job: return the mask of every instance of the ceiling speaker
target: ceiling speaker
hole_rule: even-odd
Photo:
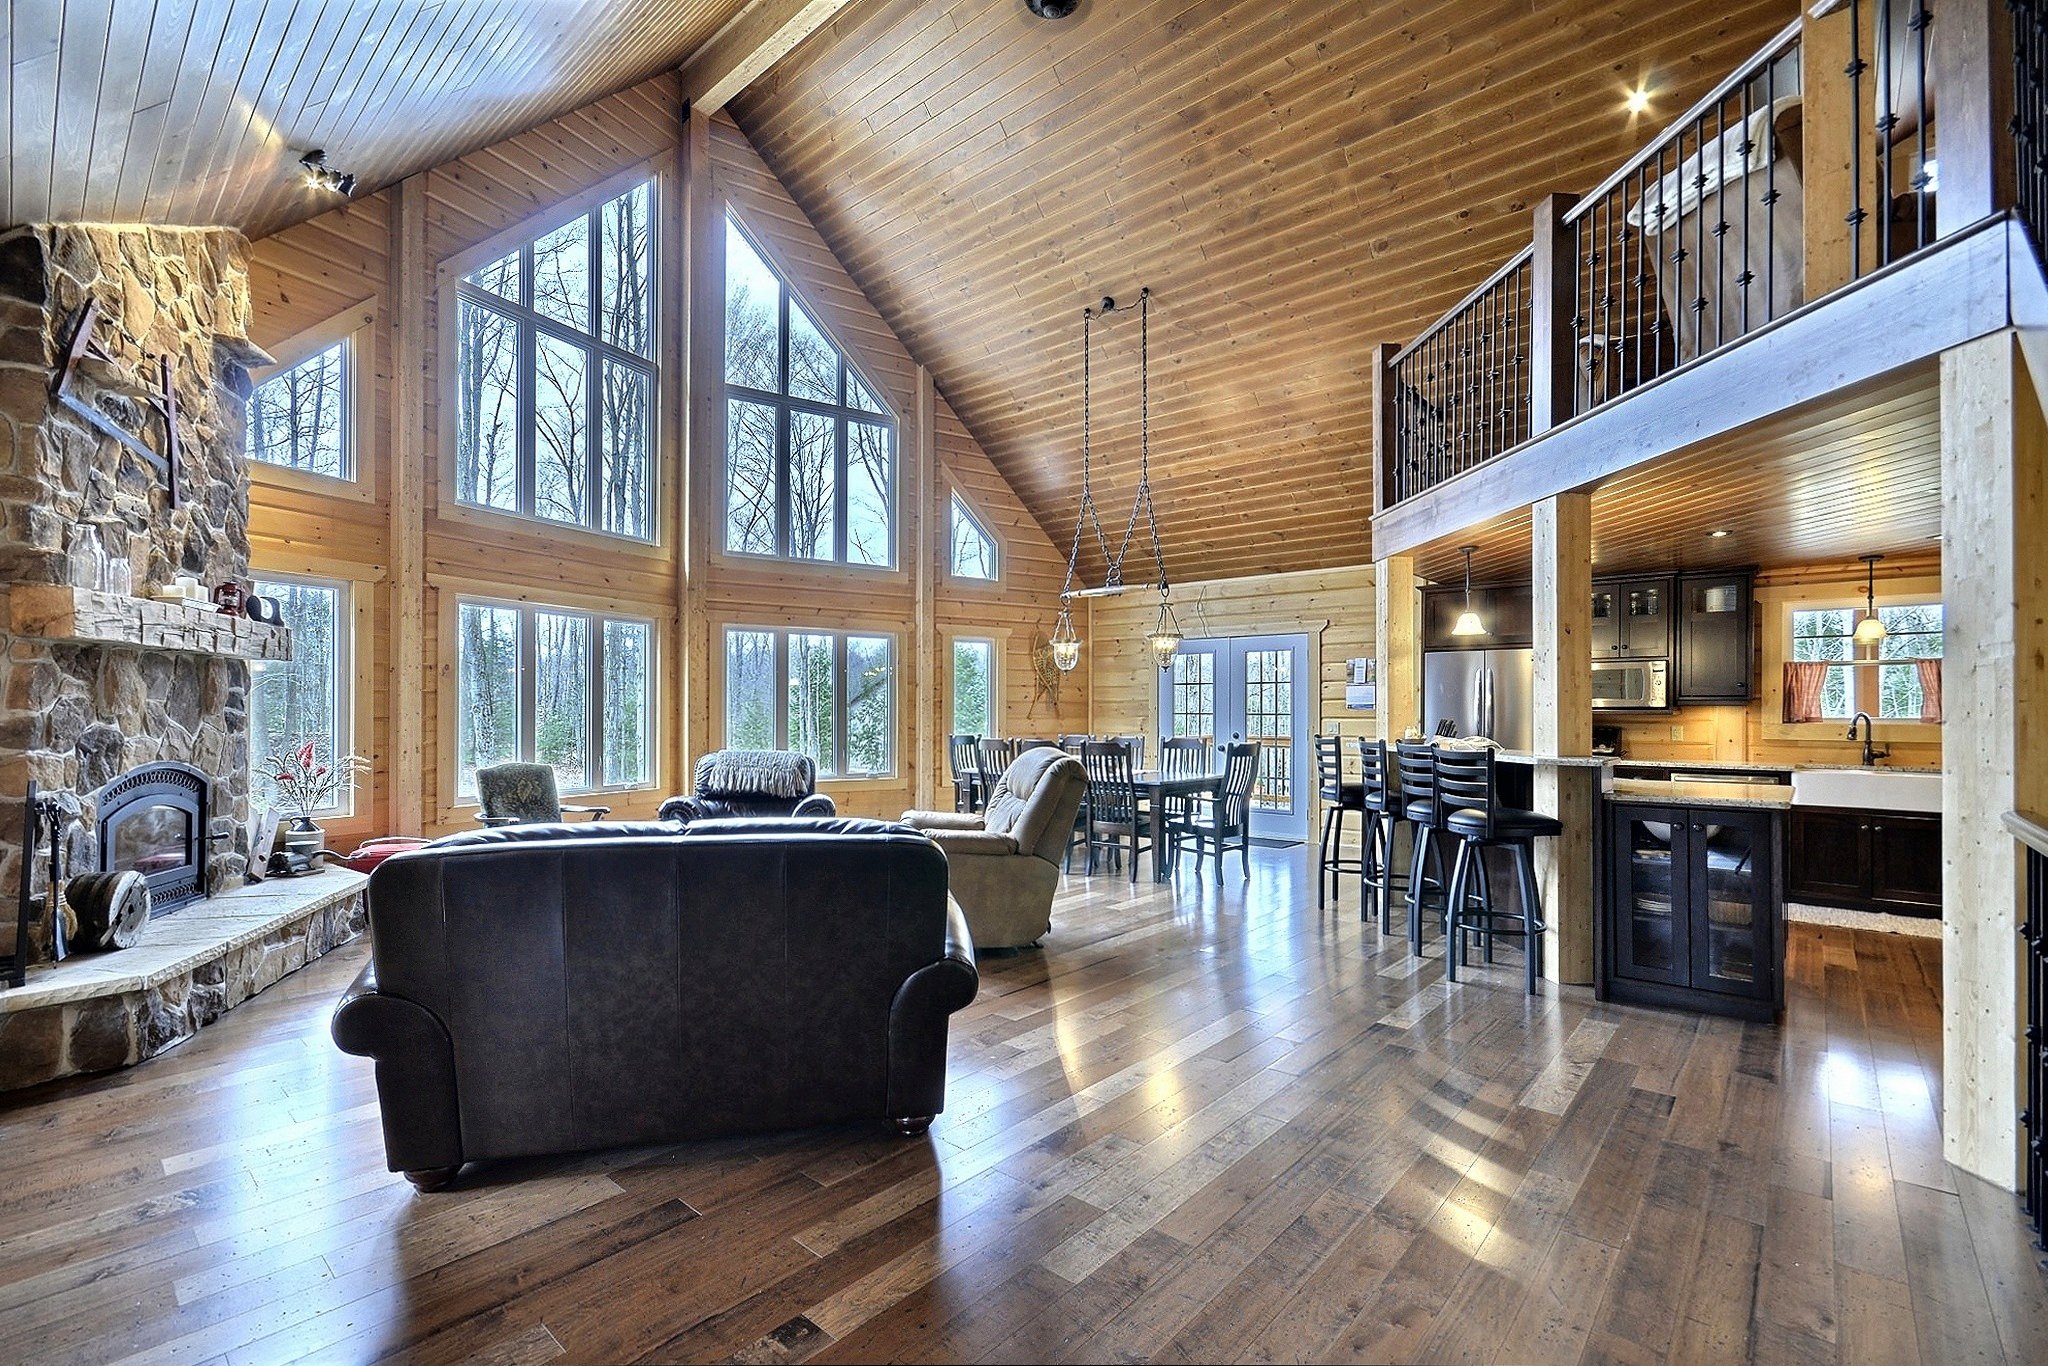
[[[1058,20],[1070,16],[1078,6],[1079,0],[1025,0],[1026,6],[1033,14],[1041,18]]]

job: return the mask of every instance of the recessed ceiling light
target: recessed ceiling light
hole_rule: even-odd
[[[1629,91],[1626,100],[1626,111],[1631,114],[1642,114],[1648,112],[1651,101],[1651,94],[1646,84],[1635,88]]]
[[[1708,533],[1710,537],[1716,539],[1725,539],[1732,535],[1731,531],[1724,529],[1716,529]]]

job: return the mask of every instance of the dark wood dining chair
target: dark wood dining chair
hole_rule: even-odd
[[[1194,844],[1197,877],[1204,857],[1213,849],[1217,882],[1223,880],[1223,856],[1231,847],[1239,850],[1243,875],[1249,876],[1251,794],[1257,779],[1262,746],[1258,741],[1228,745],[1223,749],[1223,773],[1220,787],[1213,799],[1192,801],[1187,814],[1169,827],[1176,859],[1185,841]]]
[[[983,802],[979,763],[978,736],[971,734],[955,734],[948,737],[948,757],[955,793],[955,812],[970,813],[980,812]]]
[[[1213,757],[1211,743],[1206,737],[1161,738],[1159,749],[1159,769],[1165,777],[1190,777],[1203,775],[1212,771]],[[1165,822],[1169,836],[1174,822],[1189,815],[1194,800],[1184,795],[1167,797],[1164,801]],[[1170,839],[1167,856],[1170,861],[1177,856]]]
[[[1130,747],[1116,741],[1091,741],[1082,747],[1081,759],[1088,778],[1088,848],[1087,871],[1093,874],[1098,850],[1107,851],[1118,863],[1127,849],[1130,856],[1130,879],[1137,881],[1140,851],[1153,848],[1142,813]]]
[[[1022,750],[1018,741],[985,735],[978,741],[978,761],[983,799]]]

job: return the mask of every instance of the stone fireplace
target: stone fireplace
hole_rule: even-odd
[[[245,879],[248,793],[248,658],[262,656],[262,630],[197,608],[150,601],[151,591],[189,574],[207,588],[246,576],[248,497],[241,451],[249,365],[264,359],[247,341],[249,299],[244,241],[222,229],[33,224],[0,234],[0,594],[0,810],[0,953],[11,951],[19,880],[41,896],[42,866],[20,848],[27,783],[81,799],[86,818],[71,835],[70,867],[99,867],[90,795],[133,770],[156,763],[188,765],[207,781],[203,895],[219,894]],[[93,357],[78,364],[72,392],[104,420],[98,423],[60,400],[51,387],[87,301],[98,301]],[[177,499],[147,453],[166,447],[157,398],[165,356],[178,419]],[[30,933],[36,952],[47,954],[50,911],[45,903]],[[134,435],[142,454],[106,428]]]

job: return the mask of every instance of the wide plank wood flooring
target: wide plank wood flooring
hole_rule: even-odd
[[[1301,850],[1259,852],[1248,881],[1071,879],[1045,951],[985,959],[982,995],[955,1023],[948,1111],[924,1141],[855,1128],[470,1169],[454,1192],[422,1197],[384,1168],[369,1064],[331,1046],[326,1016],[365,952],[351,947],[296,975],[174,1053],[122,1074],[56,1085],[0,1104],[0,1360],[47,1362],[859,1361],[2048,1362],[2048,1292],[2011,1197],[1950,1169],[1939,1155],[1939,942],[1800,926],[1791,933],[1789,1011],[1781,1028],[1598,1005],[1582,989],[1525,998],[1515,955],[1455,987],[1343,907],[1319,913]]]

